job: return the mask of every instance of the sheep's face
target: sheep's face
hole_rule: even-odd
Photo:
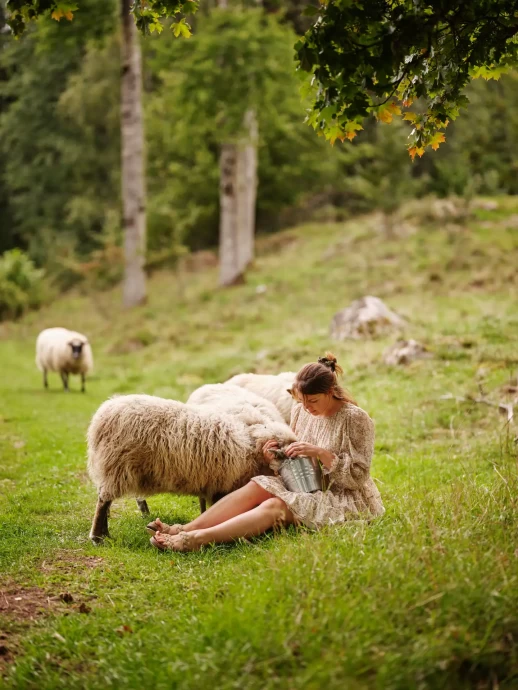
[[[277,440],[280,447],[282,447],[296,441],[296,436],[288,425],[280,423],[275,423],[273,422],[267,425],[259,424],[250,427],[250,432],[252,437],[255,441],[258,454],[262,455],[262,448],[267,441],[273,439]]]
[[[73,359],[79,359],[82,355],[83,348],[85,344],[84,342],[77,340],[73,340],[68,343],[68,344],[71,349]]]

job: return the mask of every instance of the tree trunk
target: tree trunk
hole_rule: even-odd
[[[236,144],[228,143],[222,145],[220,156],[220,231],[219,246],[220,286],[230,286],[243,282],[243,271],[241,270],[240,251],[239,247],[242,240],[239,233],[242,228],[238,212],[239,182],[238,166],[239,154]]]
[[[123,302],[125,307],[132,307],[144,302],[146,298],[145,254],[146,244],[146,202],[144,156],[144,137],[142,107],[142,85],[141,54],[139,40],[134,20],[130,12],[131,0],[121,0],[122,41],[121,46],[121,127],[123,220],[125,267],[123,290]]]
[[[254,251],[255,221],[255,213],[257,189],[257,141],[258,135],[257,120],[253,109],[246,112],[244,120],[246,135],[236,143],[227,143],[222,145],[220,160],[220,285],[229,286],[242,283],[246,269],[253,259]]]
[[[257,153],[258,125],[255,112],[250,109],[245,114],[244,122],[247,134],[239,150],[240,154],[240,175],[244,181],[244,189],[242,198],[243,206],[242,214],[244,227],[240,261],[243,272],[247,269],[253,260],[254,256],[255,224],[257,189]]]

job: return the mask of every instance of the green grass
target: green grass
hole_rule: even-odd
[[[155,275],[146,307],[122,312],[119,291],[95,295],[70,295],[17,324],[0,325],[0,569],[6,589],[38,587],[48,597],[71,593],[73,600],[31,620],[0,614],[1,643],[10,651],[0,661],[4,688],[116,688],[197,689],[214,684],[221,690],[309,689],[518,688],[518,577],[516,432],[494,408],[440,397],[478,395],[480,384],[493,402],[506,398],[501,389],[518,371],[516,294],[518,255],[518,233],[504,221],[518,210],[508,199],[495,216],[479,213],[462,227],[424,227],[394,241],[383,240],[374,217],[328,226],[308,225],[258,242],[258,256],[245,286],[222,291],[216,288],[216,271]],[[242,371],[276,372],[300,367],[330,347],[345,367],[345,384],[376,421],[377,441],[373,470],[386,506],[386,516],[371,523],[356,522],[318,533],[296,530],[191,554],[163,554],[152,549],[135,504],[130,498],[113,504],[110,540],[101,547],[92,547],[87,538],[96,498],[85,471],[85,433],[90,418],[103,399],[115,393],[141,392],[184,400],[199,384],[223,380]],[[409,320],[406,335],[424,342],[434,356],[401,370],[383,366],[380,355],[396,336],[365,342],[330,343],[327,328],[334,313],[365,293],[376,295]],[[36,335],[42,328],[61,324],[87,333],[93,345],[97,371],[81,396],[77,379],[69,396],[62,393],[56,374],[50,378],[51,391],[43,391],[33,352]],[[153,513],[168,521],[186,521],[198,513],[196,498],[157,495],[148,500]]]

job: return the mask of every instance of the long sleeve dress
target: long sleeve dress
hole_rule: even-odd
[[[300,403],[293,407],[290,424],[298,440],[326,449],[335,455],[330,469],[324,468],[328,483],[327,490],[310,493],[297,493],[287,490],[280,477],[259,476],[252,479],[265,490],[283,500],[296,519],[311,528],[318,529],[326,525],[338,524],[362,515],[380,516],[385,512],[378,489],[369,474],[374,445],[374,425],[367,412],[352,404],[346,403],[331,417],[314,416],[306,412]]]

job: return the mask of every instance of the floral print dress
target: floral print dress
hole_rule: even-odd
[[[331,417],[314,416],[306,412],[300,403],[293,407],[290,424],[298,440],[316,445],[333,453],[334,459],[330,469],[324,468],[328,486],[326,490],[312,493],[297,493],[287,490],[280,477],[259,476],[252,479],[265,490],[283,500],[296,519],[311,528],[318,529],[326,525],[333,525],[365,515],[378,516],[385,512],[378,489],[369,474],[374,445],[374,425],[367,412],[352,404],[346,403]]]

